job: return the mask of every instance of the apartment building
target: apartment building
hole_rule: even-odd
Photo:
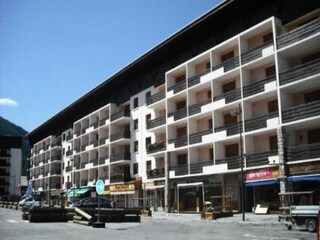
[[[21,186],[22,157],[22,137],[0,136],[0,198],[7,200],[13,200],[17,199],[20,195],[21,191],[20,185]]]
[[[156,210],[200,212],[206,200],[218,207],[241,211],[241,176],[245,185],[245,207],[247,211],[259,203],[268,203],[273,210],[280,206],[278,192],[306,190],[315,191],[315,200],[319,200],[320,176],[320,4],[316,1],[260,1],[249,6],[243,0],[225,1],[150,51],[27,135],[32,144],[30,178],[33,183],[34,191],[47,192],[47,197],[72,188],[83,189],[94,185],[99,178],[105,181],[105,195],[115,198],[120,206],[130,207],[149,204]]]

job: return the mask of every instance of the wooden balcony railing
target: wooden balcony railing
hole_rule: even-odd
[[[264,43],[256,47],[245,52],[241,54],[241,63],[244,64],[245,64],[261,57],[262,57],[262,50],[273,45],[273,41],[269,41],[269,42]]]
[[[311,117],[320,115],[320,100],[316,100],[318,101],[315,101],[303,104],[285,109],[282,112],[282,119],[283,123],[291,122],[294,121]]]
[[[147,97],[146,101],[147,105],[148,106],[156,102],[160,101],[165,98],[165,91],[160,91],[162,92],[159,92],[155,94],[154,94],[151,96]]]
[[[245,131],[247,132],[267,127],[267,120],[273,118],[278,117],[279,114],[278,111],[276,111],[257,117],[256,117],[249,119],[245,120]]]
[[[320,142],[316,143],[310,144],[307,144],[287,147],[287,161],[290,162],[302,160],[314,159],[315,158],[320,158]]]
[[[264,92],[265,88],[265,84],[269,83],[270,82],[276,81],[276,76],[274,75],[269,77],[268,77],[264,79],[259,80],[249,84],[243,87],[243,96],[246,97],[262,92]]]
[[[268,157],[278,155],[278,150],[273,150],[271,151],[270,151],[259,153],[247,155],[246,160],[247,167],[253,167],[257,166],[268,165],[269,164]]]

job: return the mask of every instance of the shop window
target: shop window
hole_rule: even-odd
[[[224,93],[226,93],[235,89],[236,87],[236,82],[234,81],[230,81],[232,82],[227,83],[222,86],[223,92]]]
[[[310,144],[320,142],[320,128],[316,129],[310,130],[307,132],[308,138],[308,143]]]
[[[138,128],[138,119],[135,119],[134,122],[134,130],[137,130]]]
[[[225,146],[226,158],[237,156],[239,156],[239,146],[236,142],[236,144],[227,145]]]
[[[187,163],[187,154],[181,154],[177,155],[177,165],[186,165]]]
[[[138,174],[138,165],[139,167],[138,163],[134,163],[133,166],[133,172],[134,174]]]
[[[265,69],[265,74],[267,78],[275,75],[276,71],[275,73],[275,66],[273,66],[275,65],[271,66]]]
[[[177,130],[177,137],[180,137],[188,135],[187,134],[187,127],[185,126],[186,127],[177,128],[176,132]]]
[[[278,146],[277,135],[272,135],[274,136],[270,136],[269,139],[269,144],[271,152],[273,150],[277,150],[278,148]]]
[[[304,94],[305,103],[307,103],[315,101],[320,100],[320,90],[315,90],[317,91],[314,91]]]
[[[138,97],[137,97],[135,98],[134,99],[134,109],[138,107]]]
[[[268,102],[268,112],[270,113],[278,111],[278,102],[276,98],[275,100],[269,101]]]
[[[150,171],[151,169],[151,161],[149,160],[150,161],[146,161],[146,167],[147,171]]]

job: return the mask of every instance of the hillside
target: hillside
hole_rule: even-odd
[[[0,118],[0,136],[25,136],[28,132],[21,127],[16,125],[5,119],[1,117]]]

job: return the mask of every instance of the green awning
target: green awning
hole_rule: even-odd
[[[80,196],[88,192],[89,191],[91,191],[91,188],[77,188],[73,189],[74,188],[70,189],[66,192],[65,196],[70,197],[76,196],[74,197]]]

